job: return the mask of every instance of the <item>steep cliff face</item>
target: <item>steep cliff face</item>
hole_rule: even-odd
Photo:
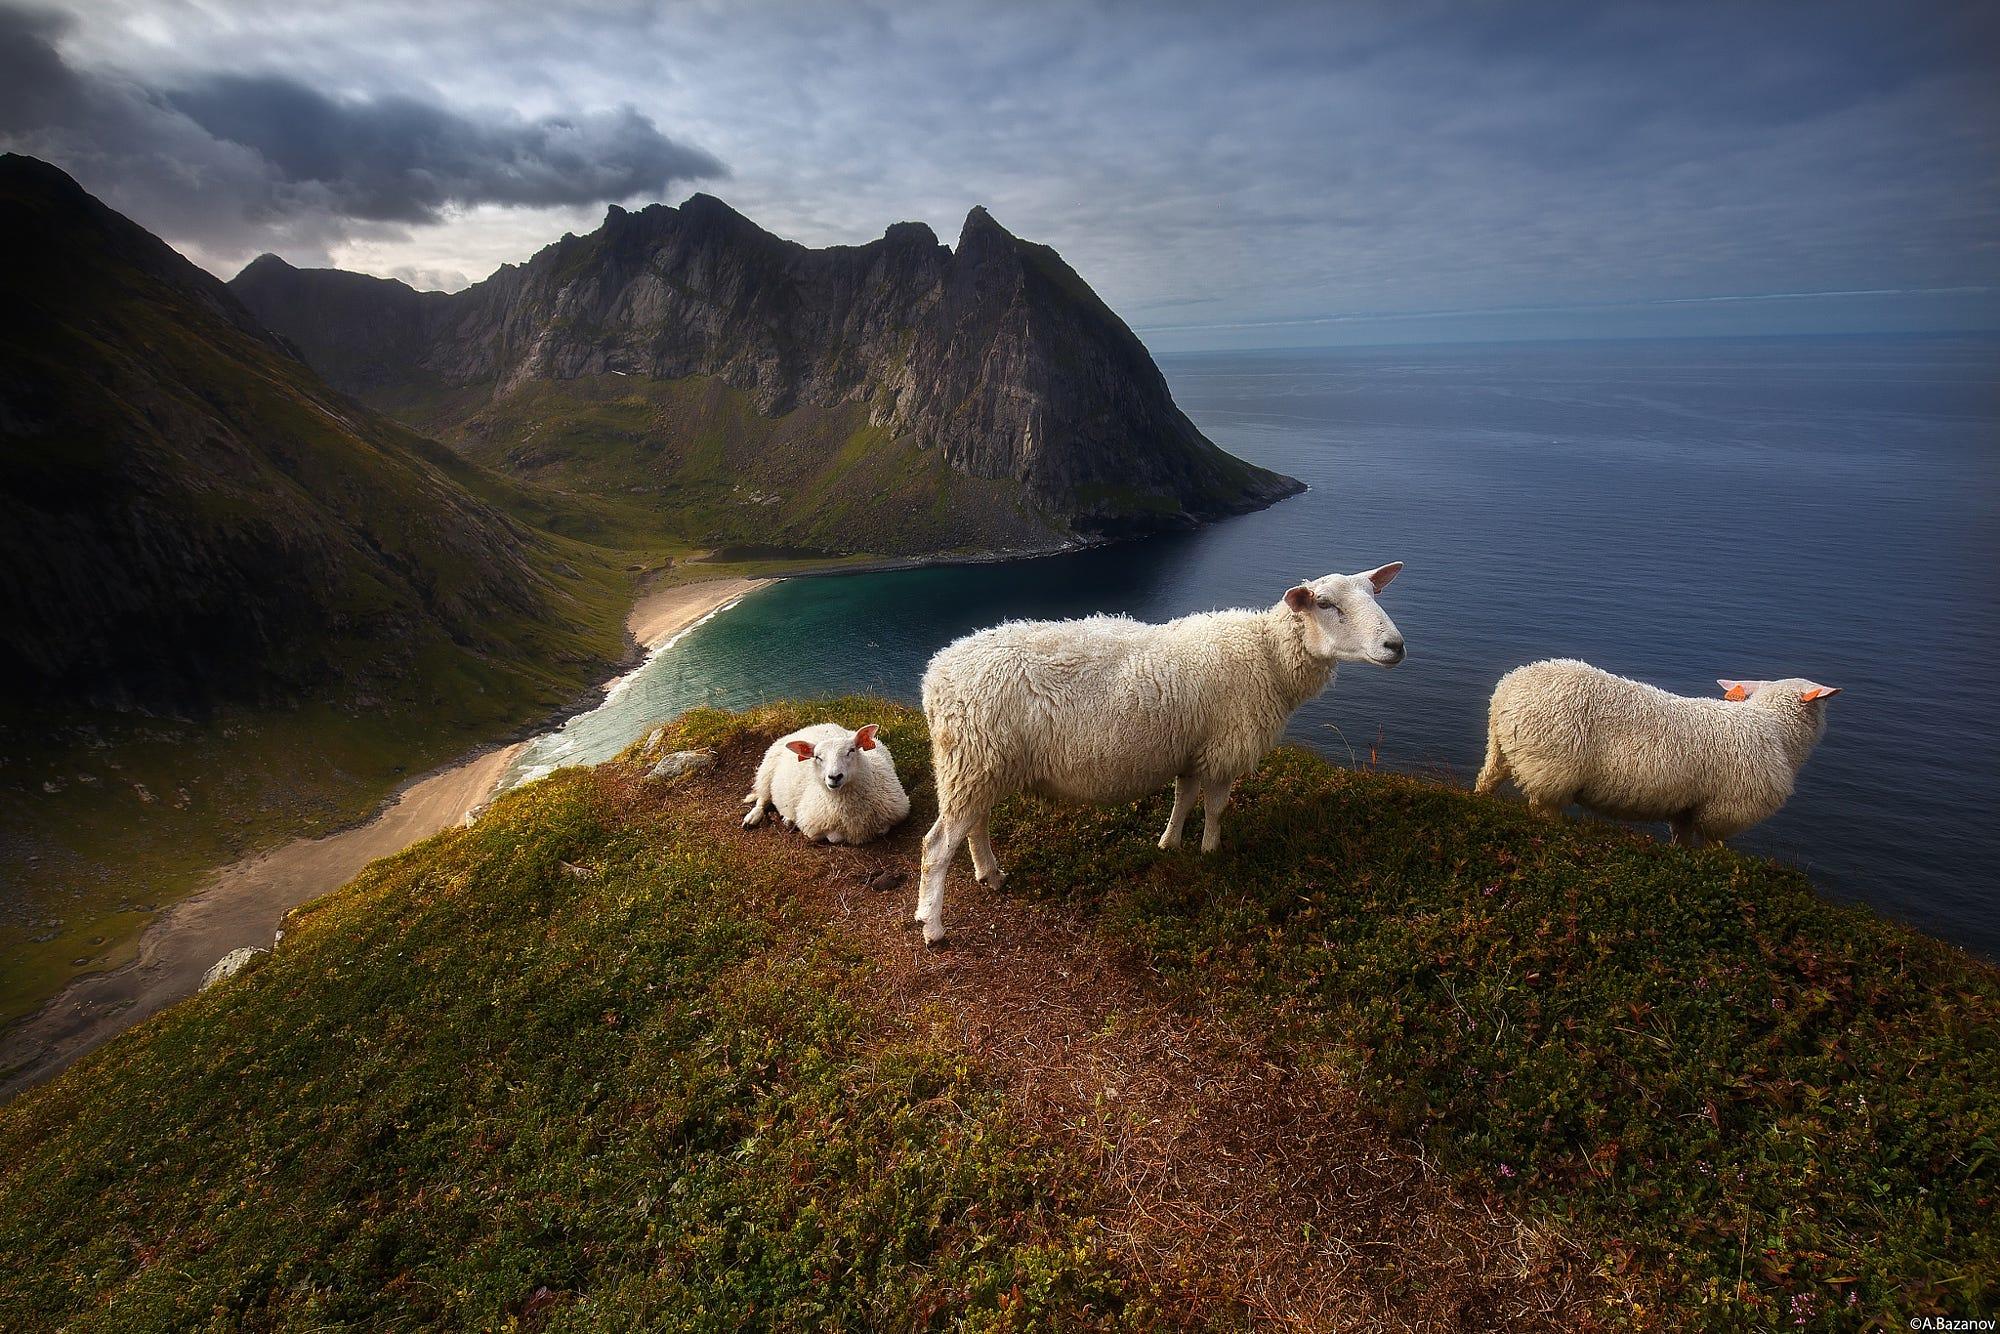
[[[1301,487],[1217,450],[1178,410],[1144,346],[1053,250],[1018,240],[977,208],[950,250],[923,224],[899,224],[869,245],[812,250],[768,234],[714,198],[698,194],[678,208],[612,209],[598,232],[564,240],[450,297],[336,271],[299,271],[267,255],[235,278],[231,290],[337,385],[483,456],[530,473],[551,463],[550,439],[571,471],[673,498],[689,484],[686,465],[703,461],[681,436],[711,434],[739,395],[765,425],[734,415],[725,444],[736,485],[770,489],[760,516],[730,516],[722,506],[701,511],[721,536],[784,535],[860,550],[840,537],[843,525],[864,528],[878,550],[965,545],[941,513],[986,526],[983,542],[1047,543],[1051,538],[1177,526],[1265,506]],[[605,476],[587,436],[606,401],[637,406],[613,427],[658,464]],[[867,464],[872,493],[827,477]],[[856,520],[854,504],[881,500],[889,525]],[[728,392],[707,409],[693,381],[712,381]]]
[[[216,281],[47,164],[13,154],[0,159],[0,248],[17,259],[0,270],[0,687],[11,705],[109,704],[174,710],[222,702],[299,699],[331,683],[394,682],[417,691],[456,666],[526,661],[520,641],[557,622],[562,582],[544,570],[543,540],[477,497],[471,487],[496,485],[450,451],[332,392]]]

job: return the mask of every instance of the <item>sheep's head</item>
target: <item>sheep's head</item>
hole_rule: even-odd
[[[1371,662],[1386,667],[1397,665],[1405,655],[1404,640],[1394,623],[1380,607],[1376,599],[1402,569],[1402,562],[1395,562],[1354,575],[1332,574],[1299,584],[1286,592],[1283,603],[1298,620],[1307,651],[1322,660]]]
[[[800,762],[813,762],[820,781],[830,790],[837,790],[844,786],[862,763],[862,754],[876,749],[878,725],[871,723],[852,733],[821,742],[816,746],[802,740],[789,741],[788,746]]]
[[[1823,734],[1825,723],[1824,701],[1841,692],[1840,688],[1824,686],[1805,678],[1791,678],[1775,681],[1749,681],[1717,678],[1717,683],[1724,691],[1725,700],[1750,702],[1761,707],[1789,712],[1801,710],[1809,716],[1818,732]]]

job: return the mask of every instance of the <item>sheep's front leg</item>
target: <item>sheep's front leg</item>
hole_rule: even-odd
[[[1193,808],[1197,792],[1197,785],[1192,778],[1177,775],[1174,786],[1174,806],[1165,830],[1159,841],[1159,847],[1166,851],[1178,847],[1182,841],[1184,826]]]
[[[923,939],[927,945],[941,945],[946,935],[942,919],[946,875],[953,857],[979,819],[968,811],[942,812],[923,840],[918,905],[913,919],[923,928]]]
[[[989,818],[981,818],[969,832],[968,841],[976,880],[997,888],[1004,880],[1004,874],[999,866],[990,839]]]
[[[1201,848],[1203,852],[1213,852],[1219,847],[1221,815],[1228,803],[1233,785],[1233,779],[1209,780],[1204,786],[1203,798],[1204,812],[1204,830]]]
[[[1703,845],[1702,837],[1695,827],[1692,812],[1685,812],[1671,818],[1669,823],[1673,844],[1696,850]]]

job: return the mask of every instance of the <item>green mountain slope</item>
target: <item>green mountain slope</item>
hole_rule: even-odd
[[[350,685],[424,679],[453,655],[505,665],[548,662],[576,589],[548,571],[554,547],[474,493],[489,483],[449,451],[331,392],[214,281],[47,165],[12,154],[0,160],[0,242],[10,255],[35,257],[0,270],[0,450],[0,683],[12,698],[190,708],[221,701],[294,700],[338,676]]]
[[[0,1022],[73,973],[118,962],[150,908],[186,890],[194,874],[280,832],[312,832],[362,814],[401,778],[547,714],[600,678],[621,654],[626,577],[610,557],[514,518],[549,508],[541,499],[332,391],[214,280],[45,163],[12,154],[0,159],[0,331],[0,883]]]
[[[265,966],[160,1016],[0,1110],[0,1307],[26,1325],[505,1328],[1029,1328],[1393,1324],[1422,1328],[1900,1328],[1919,1315],[1977,1316],[2000,1298],[2000,975],[1956,950],[1816,896],[1798,872],[1717,849],[1691,854],[1603,824],[1536,822],[1518,806],[1281,750],[1241,787],[1220,854],[1156,849],[1163,798],[1105,811],[1014,800],[994,822],[1005,892],[954,879],[954,950],[924,952],[902,926],[929,794],[921,717],[878,700],[687,716],[667,744],[715,746],[715,769],[662,785],[639,756],[551,776],[307,908]],[[882,844],[835,850],[737,826],[737,797],[770,738],[822,716],[883,721],[917,808]]]

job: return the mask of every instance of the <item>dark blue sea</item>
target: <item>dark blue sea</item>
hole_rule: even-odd
[[[1902,337],[1513,344],[1182,355],[1161,362],[1181,407],[1224,449],[1307,481],[1311,493],[1199,532],[1030,562],[793,580],[754,594],[657,657],[605,706],[538,746],[529,764],[591,762],[615,751],[651,721],[700,701],[739,705],[770,697],[860,690],[913,700],[925,660],[951,637],[1005,618],[1118,611],[1153,620],[1230,605],[1268,606],[1302,576],[1407,562],[1383,601],[1408,639],[1409,659],[1395,670],[1346,665],[1333,691],[1297,714],[1290,735],[1344,764],[1369,762],[1468,782],[1482,756],[1485,700],[1503,671],[1534,658],[1571,655],[1685,694],[1714,692],[1713,678],[1807,677],[1844,688],[1790,806],[1738,845],[1805,866],[1819,885],[1991,957],[2000,957],[2000,670],[2000,339]]]

